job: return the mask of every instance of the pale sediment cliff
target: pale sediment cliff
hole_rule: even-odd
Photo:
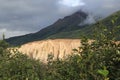
[[[72,49],[73,49],[77,48],[76,49],[81,45],[80,40],[81,39],[53,39],[55,40],[48,39],[50,40],[37,41],[25,44],[20,47],[19,50],[21,52],[28,55],[28,56],[36,59],[40,59],[41,61],[46,62],[49,54],[53,54],[54,56],[54,58],[62,58],[67,56],[68,55],[72,54]]]
[[[54,55],[54,59],[59,58],[63,58],[73,53],[73,49],[79,49],[77,48],[81,46],[81,40],[79,39],[52,39],[54,40],[50,39],[49,40],[45,40],[32,42],[22,45],[18,50],[24,54],[28,55],[30,57],[35,59],[39,59],[43,62],[46,62],[49,54],[53,54]],[[120,41],[117,41],[116,43],[117,45],[120,44]],[[89,40],[89,43],[91,43],[95,40]]]

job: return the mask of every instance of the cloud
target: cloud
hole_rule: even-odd
[[[80,0],[61,0],[58,2],[62,5],[70,7],[73,7],[82,6],[86,4],[82,1]]]
[[[54,15],[55,10],[57,10],[57,8],[55,4],[56,4],[55,1],[51,0],[48,1],[48,0],[35,0],[37,1],[29,0],[9,0],[11,1],[7,0],[0,0],[0,29],[3,29],[3,28],[10,31],[13,31],[13,36],[15,32],[16,33],[18,34],[21,30],[22,31],[21,34],[26,31],[27,32],[34,32],[41,29],[42,28],[48,25],[54,21],[55,20]],[[4,32],[2,30],[0,32]],[[8,37],[10,36],[8,35],[7,35]],[[49,2],[47,3],[45,2]],[[48,15],[50,16],[47,16]]]
[[[47,26],[52,24],[53,23],[58,19],[71,14],[81,9],[85,9],[84,10],[92,13],[93,14],[107,15],[120,9],[120,4],[119,6],[120,0],[85,0],[34,0],[0,0],[0,33],[1,35],[4,31],[6,33],[6,37],[10,37],[12,36],[35,32],[38,31],[43,28]]]
[[[119,6],[120,0],[84,0],[86,4],[83,9],[87,10],[88,12],[92,12],[94,14],[99,15],[97,14],[104,16],[110,15],[112,13],[118,10],[120,10],[120,4]]]
[[[59,17],[61,15],[62,16],[66,16],[71,14],[81,9],[81,7],[85,5],[85,3],[83,1],[79,0],[59,0],[58,3],[58,9]]]
[[[78,7],[71,8],[67,7],[66,9],[65,5],[63,8],[61,4],[59,4],[58,0],[35,0],[37,1],[29,0],[0,0],[0,29],[4,29],[3,28],[7,30],[6,32],[8,31],[12,31],[14,36],[14,32],[15,33],[17,32],[15,31],[19,31],[19,32],[16,33],[22,32],[21,31],[23,32],[27,31],[25,32],[35,32],[51,24],[57,20],[57,19],[68,15],[78,10]],[[7,37],[12,37],[7,34],[6,33]],[[1,30],[0,32],[2,33],[5,32]],[[12,36],[12,33],[11,34]]]

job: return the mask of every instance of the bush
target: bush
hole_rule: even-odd
[[[0,80],[41,80],[42,75],[40,69],[41,71],[41,63],[39,61],[32,59],[31,60],[28,56],[24,55],[16,50],[14,48],[12,51],[7,49],[7,47],[8,47],[6,42],[2,41],[0,41],[0,47],[1,51],[0,54],[1,52],[0,57]]]

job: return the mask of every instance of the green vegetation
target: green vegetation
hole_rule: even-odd
[[[48,71],[50,75],[46,78],[49,78],[46,80],[56,80],[54,79],[61,80],[119,80],[120,78],[120,64],[119,66],[120,60],[120,43],[118,44],[115,43],[114,39],[110,39],[107,29],[105,27],[101,26],[99,26],[99,30],[98,28],[100,34],[97,34],[95,35],[96,37],[95,41],[90,44],[87,38],[83,38],[82,43],[82,47],[79,47],[79,50],[75,49],[73,50],[79,54],[72,55],[67,58],[65,60],[61,60],[57,59],[56,61],[49,60],[51,61],[53,61],[48,64]],[[110,32],[111,36],[113,35],[112,32]],[[108,35],[106,35],[107,33]],[[54,76],[51,76],[52,75]]]
[[[31,59],[25,55],[23,55],[23,54],[19,52],[15,49],[8,50],[8,45],[5,41],[1,40],[0,43],[0,80],[42,80],[40,79],[41,77],[41,63],[39,61],[32,59]]]
[[[7,49],[8,45],[4,40],[0,41],[0,80],[120,80],[120,56],[120,43],[116,43],[115,38],[116,30],[120,30],[120,27],[118,26],[112,29],[112,30],[103,25],[102,25],[99,23],[97,23],[97,27],[99,27],[95,30],[96,32],[94,36],[95,41],[94,41],[91,43],[89,43],[87,38],[85,36],[82,40],[82,46],[78,49],[74,49],[74,52],[78,54],[74,54],[70,55],[66,58],[64,59],[59,59],[53,60],[54,55],[49,55],[48,58],[48,63],[46,64],[43,63],[38,60],[34,60],[23,54],[14,49],[12,51]],[[110,21],[114,23],[113,24],[117,21],[113,20],[112,20]]]

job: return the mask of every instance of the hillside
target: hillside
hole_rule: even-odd
[[[108,28],[106,29],[113,30],[113,28],[116,28],[120,26],[120,11],[119,11],[117,12],[116,12],[106,18],[103,19],[99,21],[94,24],[86,26],[85,27],[80,29],[67,32],[61,32],[50,36],[47,38],[53,38],[51,39],[58,38],[77,38],[77,39],[82,37],[83,36],[87,36],[89,38],[94,38],[91,36],[95,33],[94,32],[93,33],[94,29],[98,27],[98,22],[106,27]],[[120,31],[120,27],[119,30],[115,33],[115,37],[116,36],[118,40],[120,40],[120,36],[119,35]]]
[[[7,42],[13,45],[20,45],[25,43],[34,41],[41,40],[45,39],[52,35],[62,32],[67,32],[80,29],[84,27],[83,26],[79,26],[79,24],[83,22],[87,17],[87,14],[85,12],[79,11],[69,16],[67,16],[62,19],[60,19],[53,24],[35,33],[25,35],[21,36],[13,37],[5,40],[7,41]]]
[[[29,42],[41,40],[46,39],[51,39],[62,38],[66,39],[67,38],[72,39],[70,38],[75,39],[79,39],[83,36],[87,36],[88,38],[92,38],[93,40],[94,36],[93,38],[92,36],[94,32],[94,29],[98,27],[99,26],[98,24],[99,22],[109,29],[110,30],[112,30],[120,25],[120,11],[114,13],[106,18],[103,19],[99,21],[94,24],[88,25],[87,24],[82,26],[79,26],[79,24],[86,20],[86,19],[88,15],[85,13],[81,11],[77,12],[73,14],[62,19],[60,19],[52,25],[49,26],[41,30],[36,33],[29,34],[22,36],[15,37],[7,39],[5,40],[9,43],[13,45],[19,45]],[[120,35],[119,37],[120,29],[117,29],[119,30],[115,33],[115,37],[116,36],[119,41],[120,39]]]

